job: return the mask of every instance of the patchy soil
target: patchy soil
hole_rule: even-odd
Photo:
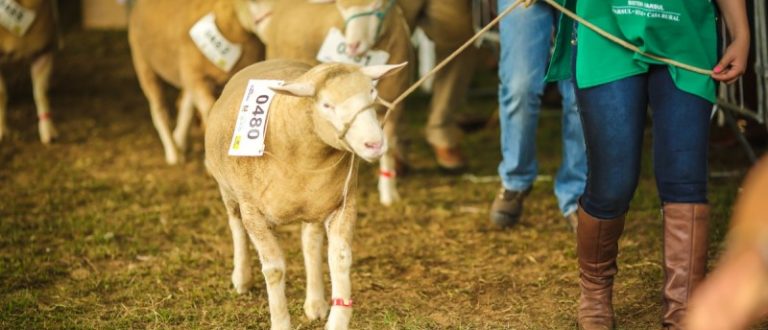
[[[0,144],[0,328],[238,328],[267,329],[269,320],[265,288],[261,280],[247,295],[237,296],[230,283],[232,249],[224,208],[213,180],[204,172],[201,129],[194,128],[188,162],[180,166],[167,166],[144,99],[136,81],[124,32],[74,32],[66,35],[66,45],[57,59],[51,98],[60,140],[48,147],[39,144],[27,68],[18,66],[5,69],[10,92],[9,122],[13,133]],[[574,237],[557,210],[551,180],[559,162],[559,111],[543,111],[538,139],[542,176],[527,201],[524,222],[510,230],[497,230],[489,224],[487,210],[499,184],[495,182],[475,183],[462,176],[445,176],[437,170],[418,126],[424,122],[427,97],[417,95],[409,100],[408,126],[413,138],[410,152],[416,170],[400,184],[405,201],[389,209],[378,205],[373,165],[364,166],[361,175],[361,206],[354,248],[353,288],[356,307],[352,327],[363,329],[532,329],[575,328],[575,307],[578,292]],[[616,281],[615,308],[620,329],[658,328],[661,308],[661,225],[649,157],[646,153],[642,178],[621,244],[620,271]],[[710,181],[713,210],[710,258],[718,256],[731,207],[746,165],[740,149],[712,149],[712,171],[732,175]],[[288,295],[294,327],[317,330],[323,323],[306,321],[302,310],[304,280],[298,224],[278,229],[288,260]],[[467,135],[464,145],[471,157],[471,174],[493,178],[499,159],[497,126]],[[464,115],[489,117],[495,112],[495,98],[476,96],[463,108]],[[493,72],[481,73],[480,85],[494,87]]]

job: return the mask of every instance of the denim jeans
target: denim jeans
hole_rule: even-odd
[[[536,3],[529,8],[518,8],[500,22],[501,53],[499,65],[499,75],[500,81],[499,94],[502,160],[498,167],[498,171],[505,189],[518,191],[522,191],[531,187],[538,173],[538,165],[536,157],[536,132],[541,102],[541,96],[545,87],[545,75],[548,64],[554,28],[559,16],[556,10],[543,3]],[[555,178],[555,193],[561,213],[566,214],[576,211],[578,199],[584,190],[587,170],[583,132],[576,104],[572,81],[560,81],[558,87],[563,98],[562,107],[562,137],[563,143],[562,162]],[[511,5],[512,0],[499,0],[499,12]]]
[[[658,192],[662,203],[707,203],[707,158],[709,131],[712,104],[703,98],[677,89],[666,66],[650,66],[649,72],[589,88],[577,89],[576,93],[584,126],[589,168],[587,184],[581,203],[585,211],[593,216],[604,219],[614,219],[627,212],[638,181],[647,108],[652,108],[653,164]]]

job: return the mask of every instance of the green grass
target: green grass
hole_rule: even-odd
[[[269,319],[265,289],[262,280],[247,294],[238,296],[230,286],[231,244],[224,211],[214,182],[203,170],[202,131],[194,128],[188,163],[173,167],[167,166],[144,99],[133,74],[124,33],[77,32],[67,36],[67,46],[58,57],[52,96],[54,118],[62,137],[55,145],[44,147],[38,142],[28,78],[11,76],[10,137],[0,145],[0,328],[14,329],[67,328],[168,328],[191,329],[269,328]],[[387,209],[378,204],[374,166],[364,166],[361,175],[361,202],[354,249],[353,289],[356,306],[352,326],[361,329],[529,329],[574,328],[576,300],[578,293],[574,237],[558,212],[550,181],[539,181],[526,203],[526,214],[520,226],[502,232],[489,224],[487,210],[498,187],[497,182],[475,184],[461,177],[445,176],[437,170],[421,134],[427,98],[417,95],[408,101],[408,117],[414,173],[401,181],[402,203]],[[622,241],[615,297],[616,312],[620,329],[658,328],[661,308],[661,224],[649,156],[645,153],[642,176]],[[308,322],[302,314],[304,280],[297,224],[278,229],[287,259],[287,292],[293,324],[300,329],[321,329],[322,322]],[[710,181],[713,214],[711,260],[719,254],[740,177]],[[463,145],[471,157],[470,172],[479,176],[494,176],[499,159],[498,127],[467,135]],[[560,160],[559,112],[542,112],[538,141],[542,175],[553,176]],[[745,161],[732,151],[713,149],[712,170],[746,170]],[[468,115],[490,116],[495,110],[494,98],[474,98],[461,110]],[[492,73],[485,73],[484,83],[493,87]]]

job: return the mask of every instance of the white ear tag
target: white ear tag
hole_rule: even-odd
[[[379,65],[386,64],[390,56],[388,52],[381,50],[370,50],[363,55],[352,57],[346,53],[346,42],[344,37],[340,30],[336,28],[331,28],[327,36],[316,57],[317,60],[322,63],[329,63],[334,62],[338,63],[353,64],[361,66]]]
[[[36,15],[35,11],[23,7],[13,0],[0,0],[0,25],[12,33],[17,36],[24,36],[35,19]]]
[[[225,72],[231,71],[241,57],[242,51],[241,45],[233,43],[226,39],[221,33],[215,23],[215,17],[212,12],[202,18],[190,29],[189,34],[196,46],[209,61]]]
[[[265,140],[269,109],[276,92],[269,88],[271,86],[282,85],[284,81],[274,80],[249,80],[243,99],[240,106],[231,144],[229,151],[229,156],[263,156],[265,149]]]

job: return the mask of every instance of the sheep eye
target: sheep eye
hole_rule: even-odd
[[[322,104],[323,108],[328,109],[332,109],[334,108],[331,104],[327,103],[324,103]]]

